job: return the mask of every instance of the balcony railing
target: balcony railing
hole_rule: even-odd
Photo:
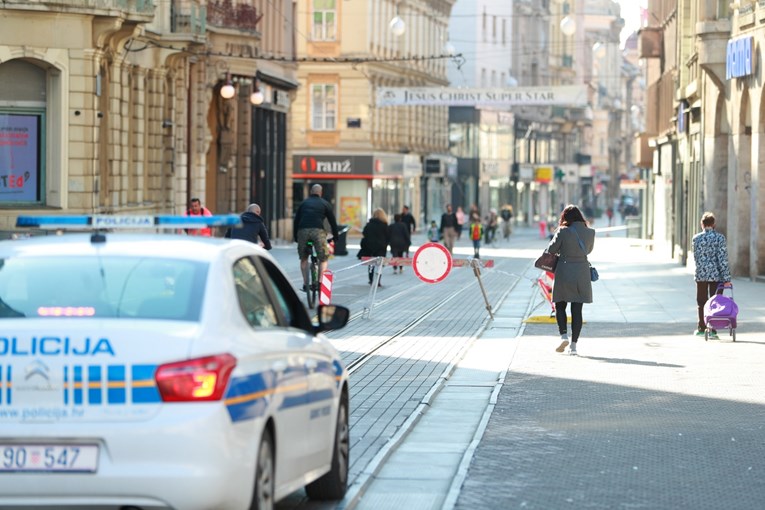
[[[138,14],[153,14],[155,9],[154,0],[3,0],[2,4],[7,8],[30,7],[44,6],[51,10],[55,10],[59,8],[89,9],[100,10],[121,10],[127,12]]]
[[[263,15],[258,13],[255,6],[244,4],[238,4],[234,5],[231,0],[221,0],[217,1],[210,1],[207,5],[207,23],[212,26],[237,29],[245,31],[257,31],[257,26]]]

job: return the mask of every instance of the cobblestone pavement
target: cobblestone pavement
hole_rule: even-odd
[[[762,389],[762,361],[765,347],[764,328],[759,323],[740,333],[735,344],[726,339],[708,342],[689,335],[688,323],[662,324],[586,323],[577,358],[553,352],[558,341],[554,325],[530,324],[521,338],[499,399],[474,458],[457,502],[457,509],[556,509],[560,508],[615,509],[760,509],[765,500],[765,395]]]

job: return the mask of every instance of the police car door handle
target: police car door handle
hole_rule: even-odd
[[[285,371],[287,367],[287,363],[283,361],[277,361],[272,364],[272,370],[275,372],[283,372]]]
[[[318,365],[317,361],[313,359],[308,359],[305,363],[306,368],[310,371],[312,371],[316,369]]]

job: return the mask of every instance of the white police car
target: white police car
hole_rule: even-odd
[[[310,498],[341,499],[346,491],[349,453],[347,373],[338,355],[320,331],[344,327],[350,314],[347,308],[326,305],[318,310],[318,325],[314,325],[283,272],[267,252],[249,242],[163,234],[106,233],[101,227],[201,228],[201,223],[216,225],[238,224],[238,216],[204,218],[95,216],[91,217],[19,217],[19,226],[90,229],[95,232],[0,241],[0,508],[199,509],[263,509],[304,485]]]

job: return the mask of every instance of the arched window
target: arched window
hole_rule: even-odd
[[[0,83],[4,83],[0,90],[0,207],[33,204],[42,204],[44,200],[45,163],[44,159],[46,99],[46,71],[30,62],[22,60],[11,60],[0,65]]]

